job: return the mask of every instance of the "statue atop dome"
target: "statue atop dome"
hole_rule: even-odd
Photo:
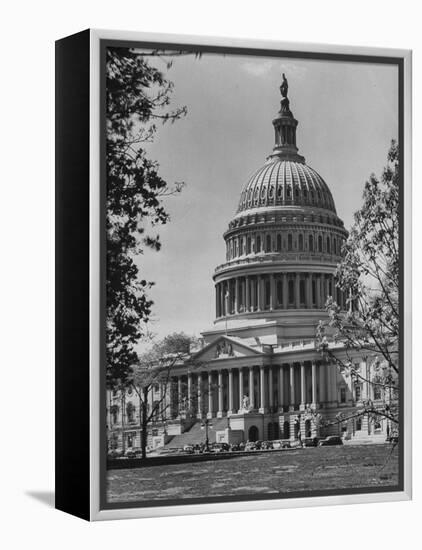
[[[286,114],[292,116],[292,114],[289,108],[289,100],[287,96],[288,90],[288,82],[286,77],[284,73],[282,73],[282,83],[280,87],[280,91],[282,98],[281,103],[281,107],[280,112],[284,114]]]
[[[286,78],[284,73],[282,73],[282,79],[283,79],[282,83],[280,87],[280,92],[283,98],[287,98],[288,86],[288,82]]]

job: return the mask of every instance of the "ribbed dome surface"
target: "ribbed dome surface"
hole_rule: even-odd
[[[276,157],[270,160],[253,174],[242,191],[238,208],[238,212],[268,206],[306,206],[327,209],[336,212],[333,198],[327,185],[317,172],[302,162],[281,159]]]

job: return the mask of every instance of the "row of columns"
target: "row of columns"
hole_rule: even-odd
[[[334,298],[345,310],[345,297],[343,292],[335,286],[334,275],[317,273],[285,273],[275,274],[237,277],[220,282],[216,284],[216,318],[242,313],[279,309],[323,309],[327,298],[335,293]]]
[[[178,377],[174,386],[178,393],[171,392],[173,416],[188,412],[197,416],[220,417],[244,411],[245,407],[249,410],[263,412],[282,410],[304,410],[309,406],[315,409],[322,403],[333,403],[337,400],[336,377],[336,369],[335,365],[321,364],[313,361],[278,366],[242,367],[233,369],[192,373]]]
[[[323,254],[331,254],[336,255],[340,253],[343,240],[339,237],[335,236],[328,232],[318,233],[301,233],[291,232],[287,234],[287,238],[283,238],[281,233],[276,234],[264,233],[251,236],[242,236],[229,238],[226,242],[226,260],[229,261],[246,255],[263,253],[300,252]]]

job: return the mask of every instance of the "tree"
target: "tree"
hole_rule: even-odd
[[[336,271],[337,286],[346,294],[347,313],[343,313],[332,297],[327,301],[326,308],[329,314],[329,322],[320,322],[317,332],[318,347],[326,358],[335,361],[342,371],[349,372],[355,381],[361,381],[372,386],[374,391],[388,393],[388,398],[383,407],[375,407],[371,400],[366,401],[363,414],[369,414],[376,418],[382,416],[398,426],[398,408],[397,404],[399,364],[398,360],[399,346],[399,213],[399,150],[396,142],[392,141],[388,154],[388,163],[379,179],[373,173],[365,184],[362,207],[355,213],[353,226],[342,250],[343,258]],[[363,373],[354,367],[355,356],[365,358],[369,368]],[[328,340],[331,334],[335,345]]]
[[[186,107],[168,111],[173,84],[149,60],[155,56],[164,61],[159,51],[140,54],[129,48],[108,47],[106,62],[106,163],[107,203],[106,230],[107,234],[106,271],[106,337],[107,359],[107,386],[111,388],[123,384],[131,376],[131,365],[137,362],[135,347],[143,333],[143,327],[150,317],[152,301],[147,294],[153,283],[139,276],[139,270],[133,258],[142,255],[145,247],[159,251],[161,246],[159,236],[147,233],[147,227],[154,228],[169,221],[169,215],[162,202],[163,197],[181,190],[182,184],[169,185],[158,174],[158,163],[148,158],[145,145],[153,140],[157,130],[156,121],[174,122],[186,113]],[[172,67],[170,61],[165,68]]]
[[[183,333],[173,333],[153,345],[150,350],[140,356],[134,368],[130,382],[139,398],[140,424],[142,458],[146,458],[148,428],[158,417],[162,420],[166,419],[170,405],[171,378],[177,365],[183,365],[198,368],[200,364],[194,361],[192,351],[198,344],[196,339]],[[160,388],[159,398],[155,400],[149,409],[148,404],[148,398],[156,385]],[[181,403],[177,402],[174,406],[179,407]]]

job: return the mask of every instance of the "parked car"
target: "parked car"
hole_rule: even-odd
[[[240,448],[239,444],[232,444],[230,447],[230,451],[239,451],[240,449]]]
[[[194,453],[194,449],[193,445],[188,444],[183,446],[183,451],[188,454],[192,454]]]
[[[255,442],[247,442],[244,449],[246,451],[253,451],[257,449],[256,444]]]
[[[223,443],[216,443],[212,445],[211,451],[215,453],[228,452],[230,449],[229,445],[227,443],[221,442]]]
[[[126,450],[125,455],[128,458],[139,458],[142,456],[142,452],[141,448],[137,447],[133,447]]]
[[[263,443],[262,441],[261,449],[266,450],[273,449],[273,442],[271,441],[264,441]]]
[[[290,440],[284,439],[286,440],[281,440],[280,442],[282,450],[283,449],[290,448],[291,446]]]
[[[108,458],[110,459],[114,459],[122,457],[123,453],[124,452],[120,449],[113,449],[108,452]]]
[[[343,445],[343,441],[341,437],[339,436],[329,436],[319,441],[318,446],[322,446],[339,445]]]
[[[262,446],[263,442],[260,440],[259,440],[255,442],[256,449],[259,450],[263,447]]]
[[[303,441],[305,447],[314,447],[318,446],[318,438],[316,437],[308,437],[310,438],[305,438]]]

